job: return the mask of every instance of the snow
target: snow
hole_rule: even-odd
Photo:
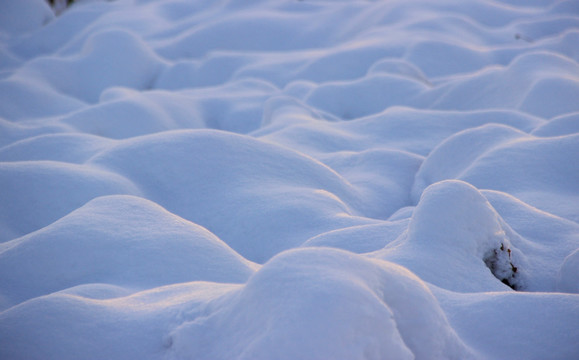
[[[574,0],[373,1],[277,0],[242,1],[134,0],[76,0],[69,8],[52,8],[43,0],[0,1],[0,336],[0,359],[579,359],[579,76],[579,7]]]
[[[236,294],[223,307],[206,318],[184,324],[173,333],[174,348],[170,357],[181,358],[192,355],[199,358],[278,358],[283,359],[331,357],[336,359],[369,358],[381,358],[386,354],[395,358],[405,359],[434,357],[439,358],[471,355],[449,326],[441,310],[425,284],[404,268],[391,263],[372,260],[340,250],[316,249],[289,250],[273,258]],[[241,336],[249,336],[253,341],[241,344],[236,340]],[[347,339],[350,345],[346,347],[323,345],[340,343]],[[297,328],[293,323],[297,317],[304,322]]]
[[[6,39],[10,36],[18,35],[39,29],[44,25],[51,21],[55,17],[48,4],[42,0],[25,0],[17,1],[3,0],[0,2],[3,10],[0,16],[0,29],[2,33],[2,39]]]

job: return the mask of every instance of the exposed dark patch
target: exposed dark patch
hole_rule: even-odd
[[[483,260],[494,276],[506,285],[510,287],[514,290],[521,290],[519,268],[513,264],[511,254],[512,256],[512,250],[501,243],[501,246],[497,249],[490,250]]]

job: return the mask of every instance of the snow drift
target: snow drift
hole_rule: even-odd
[[[56,17],[44,0],[0,1],[0,347],[1,359],[574,359],[579,357],[579,79],[579,8],[576,1],[554,0],[332,1],[318,0],[288,1],[78,0]]]

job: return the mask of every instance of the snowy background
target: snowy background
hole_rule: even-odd
[[[0,0],[0,359],[8,359],[527,359],[579,359],[579,2],[575,0],[333,0],[78,0],[57,17],[44,0]]]

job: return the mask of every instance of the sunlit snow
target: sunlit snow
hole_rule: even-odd
[[[76,0],[66,9],[62,0],[53,8],[44,0],[0,0],[0,359],[165,359],[247,360],[458,359],[579,359],[579,1],[567,0]]]

